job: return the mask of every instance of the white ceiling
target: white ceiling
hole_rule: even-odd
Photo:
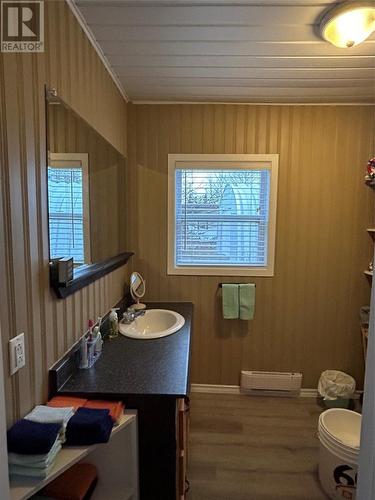
[[[105,56],[131,101],[213,101],[236,102],[296,102],[375,103],[375,35],[359,46],[349,49],[338,49],[323,41],[317,33],[317,23],[323,11],[337,2],[330,0],[231,0],[171,1],[134,0],[75,0],[77,6]]]

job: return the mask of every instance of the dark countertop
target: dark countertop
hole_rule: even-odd
[[[128,338],[120,334],[118,338],[105,340],[101,357],[91,369],[75,371],[58,391],[59,394],[84,395],[96,397],[101,396],[147,395],[158,396],[183,397],[189,393],[189,372],[191,329],[193,310],[193,304],[187,302],[165,303],[153,302],[146,305],[148,309],[160,308],[173,310],[180,313],[185,319],[185,323],[181,330],[169,336],[160,339],[140,340]]]

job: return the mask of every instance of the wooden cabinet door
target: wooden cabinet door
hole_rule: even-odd
[[[189,413],[189,398],[182,398],[177,400],[176,405],[176,424],[177,452],[176,460],[177,494],[176,496],[177,500],[185,500],[186,498],[187,487],[188,483],[186,475],[188,451],[188,435]]]

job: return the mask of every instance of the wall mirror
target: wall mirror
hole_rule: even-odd
[[[66,258],[73,258],[74,278],[86,278],[89,271],[102,269],[104,264],[108,265],[108,261],[126,253],[125,228],[125,176],[126,160],[124,156],[61,99],[55,90],[46,90],[47,125],[47,155],[48,219],[50,260]]]

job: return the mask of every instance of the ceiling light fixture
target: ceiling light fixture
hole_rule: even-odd
[[[368,38],[375,30],[375,2],[350,1],[337,5],[328,11],[323,17],[320,24],[320,28],[321,36],[326,40],[337,47],[342,48],[348,48],[359,44]]]

